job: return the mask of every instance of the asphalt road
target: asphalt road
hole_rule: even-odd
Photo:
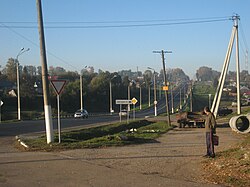
[[[4,123],[4,122],[0,124],[0,137],[13,136],[30,133],[41,132],[45,132],[45,121],[43,120],[31,120],[29,121],[21,121],[8,123]],[[77,119],[73,118],[61,119],[61,129],[83,126],[89,126],[94,125],[100,123],[104,123],[116,121],[120,121],[120,119],[117,113],[116,113],[112,115],[106,114],[108,115],[90,115],[89,118],[83,119]],[[154,105],[150,105],[152,106],[148,108],[140,111],[136,111],[135,114],[135,118],[144,118],[150,116],[154,116],[155,113],[154,109]],[[162,113],[166,112],[165,103],[165,98],[163,98],[158,102],[157,107],[157,113],[158,115]],[[57,128],[57,119],[53,119],[53,129],[56,130]],[[133,119],[134,114],[130,111],[130,120]],[[122,121],[127,120],[126,117],[122,117]]]
[[[209,184],[205,181],[203,181],[201,176],[205,174],[202,169],[201,162],[205,160],[202,156],[205,152],[205,138],[204,129],[198,128],[185,128],[179,129],[177,128],[163,135],[154,142],[146,144],[117,147],[109,147],[94,149],[63,150],[58,152],[23,152],[13,147],[14,137],[0,137],[0,186],[12,187],[41,186],[75,186],[98,187],[115,187],[119,186],[124,187],[130,186],[143,187],[161,186],[196,187],[203,186],[209,187],[222,186],[224,185]],[[216,152],[227,149],[231,146],[238,143],[241,136],[232,132],[230,128],[222,126],[217,130],[220,137],[220,146],[216,147]]]

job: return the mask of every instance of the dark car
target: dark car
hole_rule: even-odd
[[[221,116],[225,116],[232,113],[234,111],[231,109],[226,108],[228,107],[221,107],[223,108],[219,108],[218,111],[218,115]]]
[[[74,115],[75,118],[88,118],[88,114],[87,110],[84,109],[80,109],[76,111]]]

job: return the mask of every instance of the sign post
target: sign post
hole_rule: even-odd
[[[67,81],[65,80],[51,80],[51,84],[57,94],[57,99],[58,115],[58,140],[59,138],[58,142],[61,143],[61,132],[60,117],[60,94],[62,91]]]
[[[133,105],[133,110],[134,108],[133,113],[133,120],[135,120],[135,104],[138,102],[136,98],[134,96],[134,99],[133,97],[131,101]]]
[[[130,106],[131,103],[132,105],[132,100],[116,100],[116,104],[119,104],[120,106],[120,123],[121,121],[121,115],[122,105],[126,105]],[[129,111],[127,111],[127,123],[129,123]]]

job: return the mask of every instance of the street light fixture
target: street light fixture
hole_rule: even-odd
[[[157,104],[156,91],[156,76],[155,69],[154,69],[150,67],[148,67],[148,69],[153,70],[154,78],[154,104],[155,112],[155,116],[157,116]]]
[[[110,115],[113,115],[111,114],[115,111],[113,111],[112,102],[112,87],[111,82],[115,77],[116,79],[117,75],[114,75],[110,80]]]
[[[142,92],[141,88],[144,83],[145,85],[145,82],[141,83],[143,84],[139,84],[140,94],[140,111],[142,108]]]
[[[18,101],[17,106],[18,104],[17,109],[18,107],[17,111],[18,115],[18,119],[20,122],[21,118],[21,114],[20,99],[20,85],[19,70],[19,66],[18,57],[24,53],[30,50],[29,48],[26,49],[22,48],[21,49],[17,55],[16,57],[16,61],[17,75],[17,93]]]
[[[128,84],[128,100],[130,100],[130,86],[132,86],[134,82],[134,80],[132,80],[128,79],[129,83]],[[128,103],[128,112],[130,112],[130,106]]]
[[[82,78],[82,74],[80,71],[80,98],[81,110],[83,110],[83,87]],[[85,69],[88,67],[86,66],[83,68]]]

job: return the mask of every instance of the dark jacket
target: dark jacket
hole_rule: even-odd
[[[216,131],[216,124],[215,115],[214,117],[213,113],[209,112],[207,115],[205,122],[205,130],[206,132],[210,132],[212,131],[215,135]]]

